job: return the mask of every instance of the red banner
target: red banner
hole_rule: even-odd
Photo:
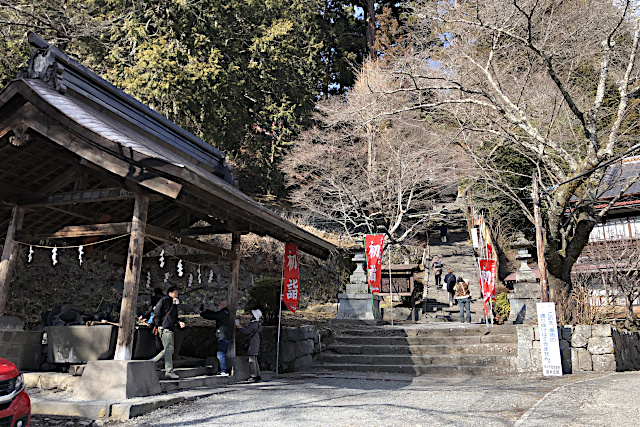
[[[365,235],[365,248],[367,256],[367,275],[369,287],[371,292],[378,293],[381,291],[381,280],[382,258],[384,235]]]
[[[493,248],[490,244],[486,244],[487,252],[487,258],[491,260],[492,258],[493,260]]]
[[[290,311],[295,313],[298,307],[299,297],[299,273],[298,248],[296,244],[287,243],[285,246],[285,251],[283,275],[284,284],[283,285],[283,301]]]
[[[485,314],[488,314],[487,302],[490,300],[496,301],[496,291],[495,287],[496,271],[496,260],[480,260],[480,285],[484,303]]]

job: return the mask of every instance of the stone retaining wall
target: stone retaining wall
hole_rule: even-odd
[[[313,325],[304,325],[299,327],[282,327],[280,340],[279,371],[283,373],[301,371],[309,368],[320,353],[326,349],[325,341],[327,340],[331,333],[329,329],[318,330]],[[276,359],[277,327],[266,327],[261,334],[261,345],[259,359],[261,369],[270,370],[275,370],[276,364]],[[238,340],[239,344],[243,341]]]
[[[609,372],[640,369],[640,334],[618,329],[610,325],[578,325],[574,326],[558,326],[563,372],[565,374],[582,371]],[[540,341],[538,326],[523,326],[517,327],[518,345],[517,367],[519,372],[540,372],[542,368],[541,364]]]
[[[42,332],[18,331],[0,331],[0,357],[15,363],[19,370],[38,370],[42,362]]]

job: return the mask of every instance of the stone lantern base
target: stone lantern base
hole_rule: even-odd
[[[338,294],[339,306],[337,316],[338,319],[367,320],[374,320],[381,319],[380,302],[383,298],[381,296],[362,293],[354,294],[342,293]]]
[[[536,282],[524,282],[514,284],[514,290],[508,294],[510,306],[510,315],[507,322],[514,324],[537,324],[537,318],[536,303],[541,302],[540,297],[540,284]]]

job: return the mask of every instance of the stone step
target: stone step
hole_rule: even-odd
[[[449,366],[497,366],[511,368],[515,360],[514,356],[484,355],[387,355],[348,355],[328,353],[324,353],[319,361],[321,364],[347,364],[362,365],[366,364],[377,365],[404,365],[413,366],[417,365],[424,366],[428,365]]]
[[[515,356],[517,353],[517,341],[510,343],[494,343],[459,345],[414,345],[410,346],[406,345],[390,346],[380,345],[360,345],[338,344],[331,344],[326,351],[340,354],[355,354],[378,355],[396,355],[400,354],[405,355],[511,355]]]
[[[332,344],[371,345],[392,345],[396,346],[407,345],[442,345],[443,341],[442,337],[425,336],[415,336],[411,337],[399,336],[382,336],[374,338],[357,336],[341,336],[334,337]],[[452,345],[463,345],[487,343],[514,343],[515,339],[514,335],[508,334],[491,334],[487,335],[467,336],[456,336],[448,337],[445,344]]]
[[[392,336],[400,336],[415,337],[419,336],[438,337],[471,336],[475,335],[506,334],[513,335],[515,343],[516,325],[499,325],[491,326],[489,330],[486,325],[476,324],[467,324],[463,325],[458,323],[454,325],[448,326],[424,328],[396,327],[383,327],[353,328],[345,327],[337,330],[336,336],[369,336],[373,337]]]
[[[201,365],[200,367],[175,368],[173,372],[181,378],[184,378],[200,376],[211,374],[210,369]],[[164,370],[157,369],[157,373],[160,380],[164,379]]]
[[[345,364],[326,364],[321,367],[325,369],[346,371],[365,372],[382,372],[415,375],[425,375],[443,377],[493,376],[502,375],[516,372],[515,368],[509,368],[493,366],[462,366],[416,365],[412,366],[384,365],[377,365],[367,364],[363,365]]]
[[[223,377],[224,376],[206,375],[170,380],[160,380],[160,384],[163,392],[169,392],[178,390],[191,389],[202,387],[214,387],[231,384],[233,379],[231,376]]]

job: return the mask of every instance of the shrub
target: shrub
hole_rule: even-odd
[[[251,310],[260,309],[263,315],[261,322],[266,325],[276,325],[280,307],[281,278],[265,277],[258,279],[248,292],[248,298],[244,311],[250,314]]]
[[[498,295],[496,300],[495,309],[495,314],[500,317],[504,319],[508,318],[510,314],[510,306],[507,293],[503,292]]]

